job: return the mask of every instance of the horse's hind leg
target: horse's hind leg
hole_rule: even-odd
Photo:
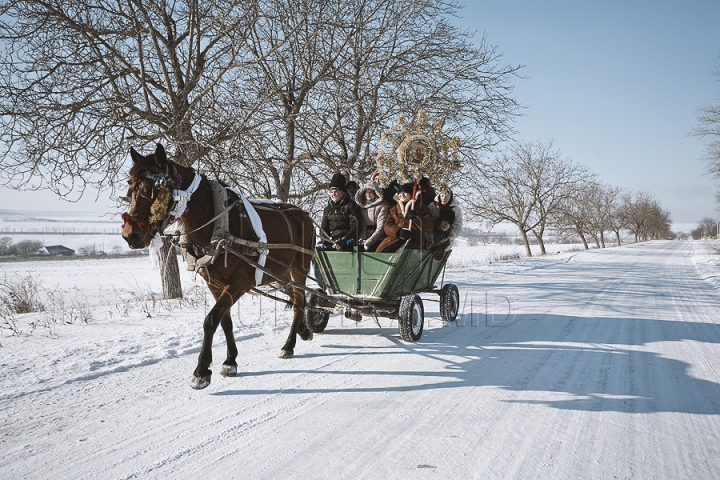
[[[293,322],[287,340],[280,353],[279,358],[291,358],[294,354],[294,348],[296,344],[296,335],[300,335],[303,340],[312,340],[313,334],[308,328],[305,322],[304,308],[305,302],[305,296],[302,290],[293,288],[290,297],[293,304]],[[291,278],[297,283],[304,284],[304,278],[296,275],[294,279],[291,273]]]
[[[223,376],[235,376],[237,372],[237,364],[236,360],[238,352],[234,336],[232,320],[229,311],[222,319],[220,324],[226,337],[227,349],[227,357],[222,366],[220,373]]]

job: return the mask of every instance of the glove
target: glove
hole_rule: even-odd
[[[365,240],[361,239],[357,241],[359,246],[364,246],[365,244]]]
[[[335,250],[339,251],[341,250],[341,246],[339,244],[335,243],[332,245]]]
[[[350,238],[346,240],[345,243],[347,246],[354,246],[355,244],[355,240],[352,238]]]
[[[396,234],[397,237],[406,240],[411,238],[412,234],[410,230],[403,228],[401,228]]]
[[[365,243],[363,243],[362,246],[363,250],[366,251],[369,249],[368,245]]]
[[[409,210],[406,215],[405,218],[411,220],[417,218],[417,212],[414,210]]]

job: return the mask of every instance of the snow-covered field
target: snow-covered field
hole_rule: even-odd
[[[221,333],[215,337],[212,385],[201,391],[190,390],[189,382],[200,347],[203,317],[210,306],[202,283],[190,272],[182,271],[186,301],[160,302],[158,273],[146,258],[0,263],[0,279],[34,278],[44,291],[64,299],[62,308],[15,318],[19,330],[37,325],[32,335],[0,336],[0,478],[326,478],[720,478],[720,291],[720,259],[714,242],[654,242],[601,250],[573,251],[548,256],[505,260],[523,247],[456,247],[444,280],[459,285],[462,307],[457,322],[442,324],[434,297],[425,295],[426,330],[418,343],[400,341],[396,322],[380,318],[381,328],[369,319],[357,324],[335,314],[326,331],[309,342],[298,341],[293,360],[276,358],[287,334],[290,312],[266,299],[245,296],[233,310],[238,348],[239,376],[227,379],[218,374],[226,343]]]

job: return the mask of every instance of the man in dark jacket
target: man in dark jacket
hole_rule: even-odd
[[[338,173],[333,176],[330,184],[328,205],[324,208],[321,226],[322,230],[331,238],[332,242],[325,240],[322,244],[324,248],[345,251],[352,251],[358,240],[358,227],[364,225],[359,207],[350,197],[345,189],[346,181],[344,175]]]

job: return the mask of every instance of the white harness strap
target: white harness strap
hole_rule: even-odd
[[[267,244],[267,237],[264,231],[260,217],[250,201],[237,190],[232,190],[242,201],[254,231],[259,239],[259,243]],[[259,255],[258,264],[264,268],[266,261],[269,251],[267,248],[258,248]],[[256,267],[255,277],[256,287],[262,283],[263,271]]]
[[[197,189],[201,180],[201,176],[195,173],[194,179],[189,187],[185,190],[173,189],[173,199],[175,203],[175,208],[168,214],[173,217],[180,217],[184,213],[191,196]]]

